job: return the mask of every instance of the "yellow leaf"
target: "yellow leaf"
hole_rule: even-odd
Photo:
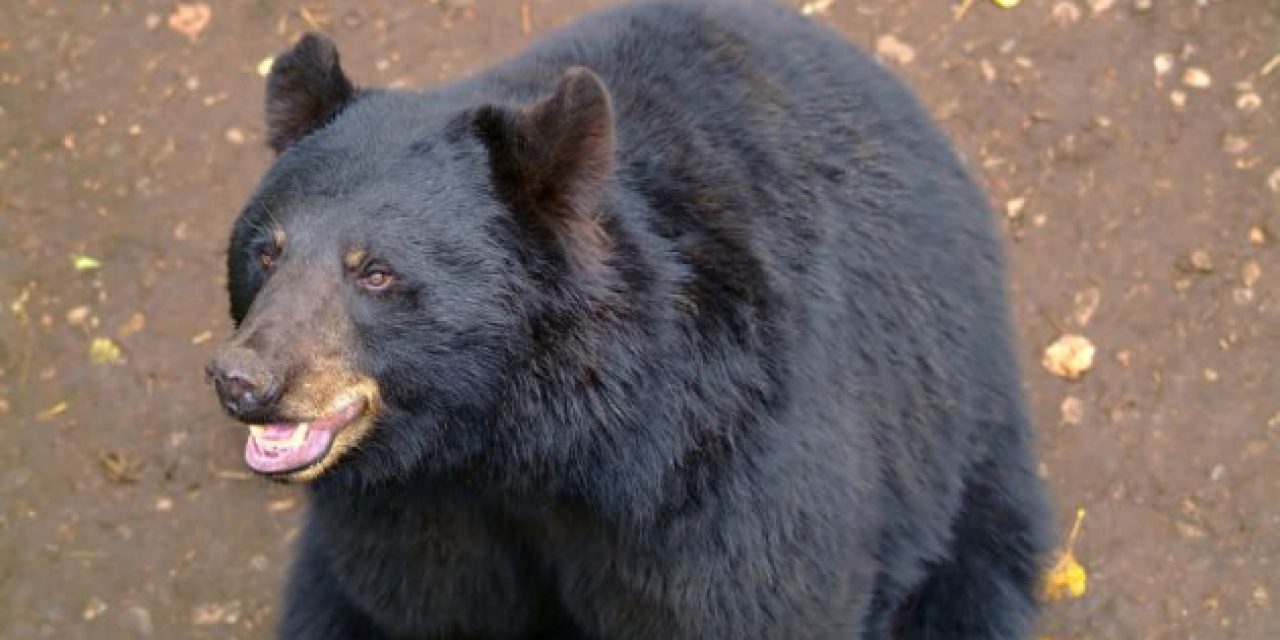
[[[1087,593],[1087,573],[1083,566],[1077,561],[1072,553],[1068,552],[1059,558],[1058,562],[1051,568],[1046,577],[1044,588],[1044,597],[1049,600],[1060,600],[1068,597],[1073,598],[1079,598]]]
[[[23,320],[24,324],[27,318],[26,304],[30,299],[31,292],[29,288],[24,288],[21,292],[19,296],[10,303],[9,308],[13,314]]]
[[[256,68],[257,74],[263,77],[268,76],[274,63],[274,56],[267,56],[258,63]]]
[[[993,0],[994,3],[1001,7],[1006,8],[1011,8],[1015,7],[1019,4],[1021,0]]]
[[[1060,600],[1066,598],[1079,598],[1087,594],[1087,572],[1075,557],[1073,547],[1078,537],[1085,514],[1084,508],[1078,508],[1072,530],[1064,547],[1054,565],[1050,568],[1045,577],[1042,597],[1047,600]]]
[[[93,363],[100,364],[108,364],[119,360],[121,356],[121,350],[110,338],[100,337],[93,340],[90,347],[90,359]]]
[[[68,407],[68,402],[62,401],[43,411],[37,415],[37,420],[47,420],[57,416],[65,412]]]
[[[87,255],[80,254],[72,255],[73,266],[76,271],[81,271],[99,269],[101,266],[101,262],[97,259]]]
[[[807,16],[826,14],[833,4],[835,0],[810,0],[802,4],[800,8],[801,13]]]

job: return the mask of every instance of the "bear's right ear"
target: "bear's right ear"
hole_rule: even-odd
[[[568,258],[579,266],[594,270],[608,251],[609,242],[597,216],[613,174],[615,147],[614,117],[609,90],[595,73],[583,67],[571,67],[562,74],[553,92],[536,102],[517,107],[488,105],[472,112],[472,126],[488,150],[492,179],[498,196],[519,214],[519,219],[552,232],[561,242]]]
[[[266,96],[266,122],[268,145],[279,154],[308,134],[324,125],[345,107],[355,97],[355,88],[345,75],[340,65],[337,47],[326,37],[316,33],[306,33],[293,47],[276,58],[267,79]]]

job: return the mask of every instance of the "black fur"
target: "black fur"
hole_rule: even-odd
[[[367,440],[311,484],[313,497],[288,593],[281,638],[505,638],[684,639],[1021,638],[1029,632],[1047,522],[1006,314],[1001,249],[983,198],[912,96],[884,70],[826,29],[773,4],[668,2],[631,5],[589,18],[477,77],[426,92],[372,91],[355,100],[337,64],[299,84],[280,81],[293,65],[272,71],[272,102],[290,106],[270,121],[272,146],[284,150],[236,226],[229,259],[233,317],[239,323],[265,305],[292,308],[291,321],[245,323],[246,342],[262,350],[342,334],[358,368],[379,381],[382,413]],[[376,297],[358,290],[343,273],[342,254],[354,245],[393,267],[396,290]],[[275,228],[289,238],[269,278],[251,256]]]

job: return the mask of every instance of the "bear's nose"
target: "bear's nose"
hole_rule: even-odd
[[[206,367],[206,375],[213,384],[223,406],[232,416],[247,421],[271,407],[279,397],[279,386],[269,370],[253,352],[242,348],[230,348],[220,353]]]

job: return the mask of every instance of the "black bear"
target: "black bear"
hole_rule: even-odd
[[[767,3],[666,1],[626,5],[584,20],[480,75],[424,92],[358,88],[346,78],[332,42],[310,34],[276,60],[267,81],[267,135],[278,156],[234,226],[228,256],[231,313],[238,329],[207,369],[224,407],[249,429],[244,457],[262,475],[309,484],[310,506],[286,594],[281,638],[573,638],[603,640],[1020,638],[1030,631],[1047,532],[1047,508],[1030,451],[1031,434],[1007,317],[1000,242],[982,195],[907,89],[829,29]]]

